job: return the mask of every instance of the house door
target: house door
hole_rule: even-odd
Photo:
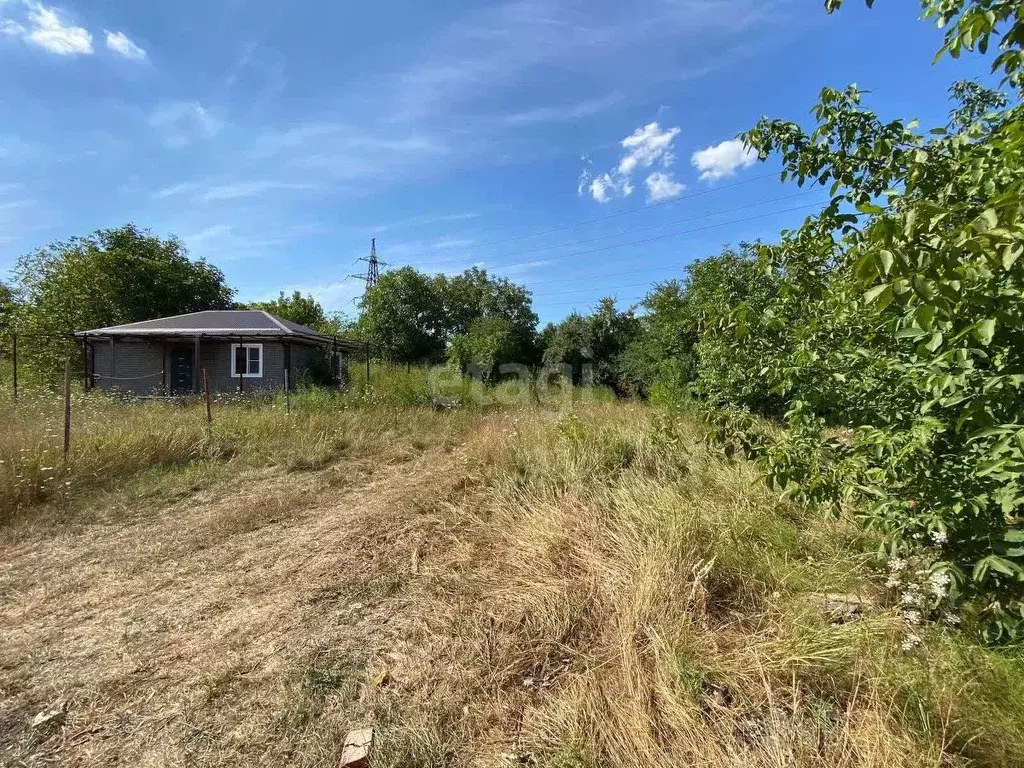
[[[170,353],[170,390],[172,395],[186,394],[192,391],[193,385],[193,349],[185,347],[174,347]]]

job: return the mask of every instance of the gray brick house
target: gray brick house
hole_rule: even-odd
[[[87,346],[87,386],[115,390],[137,395],[182,396],[202,392],[204,370],[209,380],[211,390],[217,392],[250,392],[284,390],[286,378],[290,388],[308,378],[312,367],[328,371],[338,385],[347,385],[348,354],[361,346],[351,341],[321,334],[313,330],[262,311],[246,310],[225,310],[201,312],[79,332],[74,335]]]

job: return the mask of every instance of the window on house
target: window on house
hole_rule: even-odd
[[[232,357],[231,376],[237,378],[241,372],[242,378],[263,378],[263,344],[234,344],[232,348]]]

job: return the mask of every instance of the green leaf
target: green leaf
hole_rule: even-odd
[[[998,226],[999,221],[997,212],[991,208],[986,208],[975,221],[975,228],[980,232],[986,232]]]
[[[1018,259],[1023,249],[1019,243],[1018,244],[1008,245],[1004,248],[1001,261],[1003,268],[1007,270],[1011,269]]]
[[[996,328],[996,320],[993,318],[988,318],[976,324],[974,328],[973,334],[983,345],[988,346],[992,342]]]
[[[871,304],[877,301],[880,303],[884,301],[883,294],[888,291],[889,297],[885,303],[886,307],[892,299],[892,289],[890,284],[881,284],[868,289],[864,294],[864,300],[867,304]]]
[[[891,251],[887,250],[881,250],[878,255],[879,260],[881,267],[881,275],[888,275],[892,267],[894,261],[894,257]]]
[[[926,331],[931,330],[934,321],[935,313],[935,308],[930,305],[920,305],[915,311],[915,319],[920,328]]]

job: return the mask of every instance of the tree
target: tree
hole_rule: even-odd
[[[697,324],[684,282],[677,280],[671,280],[655,286],[641,304],[645,311],[640,318],[641,330],[623,351],[623,376],[641,395],[650,396],[657,390],[670,400],[685,397],[695,376],[694,346],[697,340]]]
[[[439,363],[445,359],[447,333],[443,301],[435,280],[411,267],[386,272],[362,300],[360,317],[357,326],[360,337],[370,344],[372,354],[393,363]]]
[[[363,338],[369,341],[375,354],[396,363],[439,363],[447,358],[455,364],[492,361],[491,365],[512,362],[531,364],[536,363],[535,336],[536,317],[529,292],[505,279],[489,277],[484,269],[473,268],[453,277],[442,275],[430,276],[408,267],[385,273],[363,300],[358,328]],[[493,350],[496,357],[483,350],[494,346],[494,332],[500,327],[502,340]],[[485,345],[484,337],[491,338]]]
[[[233,291],[226,285],[222,271],[202,260],[190,260],[185,246],[174,237],[164,240],[131,224],[119,228],[100,230],[89,236],[54,243],[20,258],[15,269],[19,307],[15,314],[15,325],[20,332],[37,335],[25,349],[25,359],[45,372],[56,372],[66,357],[79,358],[72,343],[67,340],[74,331],[205,310],[230,308]]]
[[[468,333],[456,336],[453,340],[448,353],[449,364],[463,372],[471,366],[478,366],[485,380],[491,380],[501,365],[517,362],[516,353],[519,346],[513,326],[508,318],[497,315],[476,318],[472,323]]]
[[[587,318],[574,311],[553,329],[543,354],[543,364],[548,367],[567,365],[571,368],[573,381],[576,385],[582,382],[583,366],[592,363],[594,343],[592,327]]]
[[[324,310],[321,304],[311,295],[304,296],[297,290],[287,297],[283,290],[275,301],[253,302],[246,306],[251,309],[266,311],[276,316],[299,324],[328,335],[337,334],[342,331],[343,321],[336,316],[329,316]]]
[[[444,327],[448,344],[456,337],[469,335],[473,325],[483,318],[503,318],[506,322],[506,341],[502,345],[507,358],[497,361],[535,365],[539,358],[536,349],[535,332],[537,317],[532,308],[532,299],[528,290],[504,278],[491,278],[485,270],[474,267],[454,277],[439,275],[434,279],[444,307]],[[488,327],[492,330],[498,326],[493,323]]]
[[[959,103],[948,126],[923,134],[914,122],[883,121],[861,105],[862,94],[853,86],[841,91],[825,89],[814,111],[817,127],[809,132],[792,122],[764,119],[744,138],[763,157],[780,154],[784,178],[829,186],[832,202],[775,245],[760,248],[761,263],[781,279],[778,293],[761,310],[785,321],[781,328],[749,324],[751,315],[744,303],[719,315],[722,340],[739,349],[753,338],[765,350],[780,341],[757,374],[788,401],[785,432],[744,438],[775,486],[791,498],[840,511],[854,509],[866,527],[883,535],[889,555],[926,563],[927,583],[911,594],[914,616],[935,614],[957,604],[976,617],[989,639],[1012,639],[1024,632],[1024,350],[1024,174],[1024,109],[1018,99],[1024,76],[1024,5],[1003,0],[924,0],[924,10],[948,28],[943,51],[955,56],[974,48],[984,54],[998,27],[1004,31],[994,65],[1018,91],[1016,103],[974,84],[957,84],[951,91]],[[830,422],[848,428],[839,436],[824,430]]]
[[[641,326],[633,311],[619,312],[615,309],[615,299],[603,298],[592,315],[584,316],[574,313],[551,331],[544,330],[548,336],[543,355],[545,365],[568,365],[572,367],[574,383],[583,383],[584,364],[592,367],[593,382],[601,386],[613,387],[618,391],[624,390],[623,354],[640,333]]]
[[[15,318],[15,314],[17,309],[17,303],[13,291],[5,284],[0,281],[0,354],[8,354],[10,342],[10,331]]]

